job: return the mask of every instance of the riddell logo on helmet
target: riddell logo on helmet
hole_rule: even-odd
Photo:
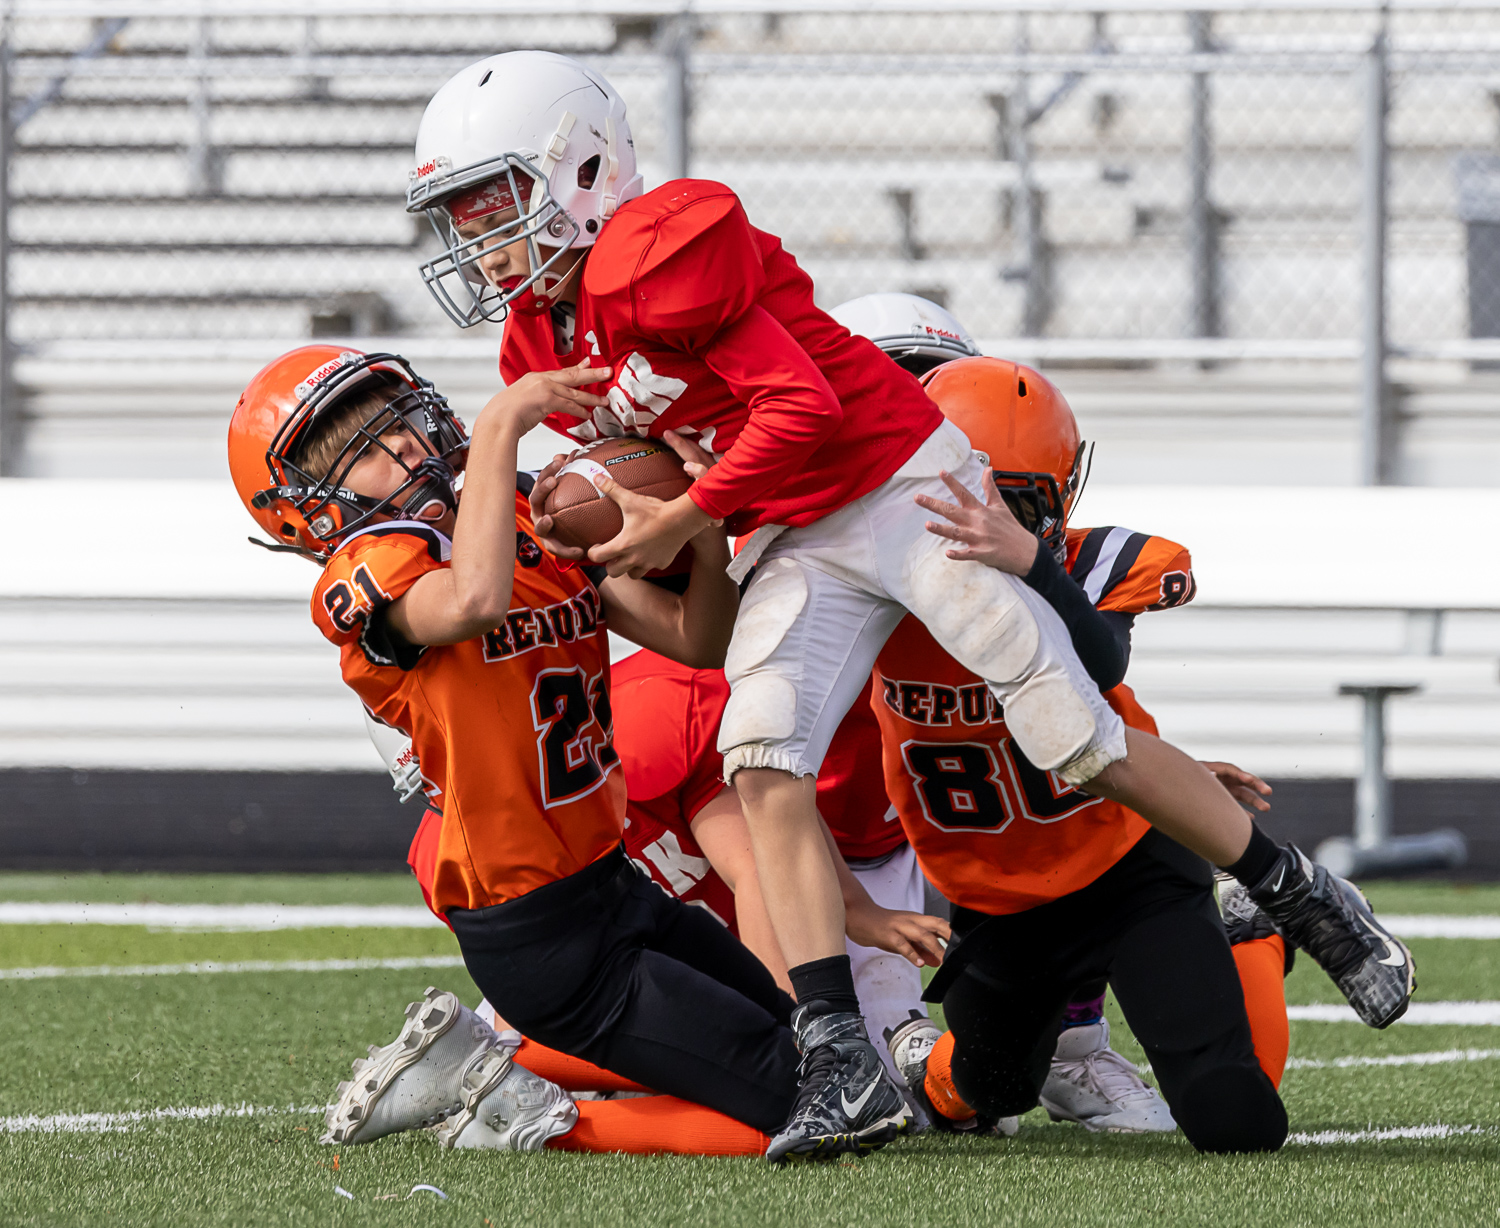
[[[930,335],[935,335],[959,341],[963,339],[958,334],[952,331],[930,325],[924,325],[925,331]]]
[[[445,156],[438,156],[414,168],[409,174],[409,178],[414,180],[426,177],[435,173],[440,170],[450,170],[452,165],[451,160]]]
[[[309,374],[307,378],[296,386],[293,393],[301,400],[307,400],[316,387],[341,368],[359,360],[360,355],[351,351],[343,351],[335,358],[326,362]]]

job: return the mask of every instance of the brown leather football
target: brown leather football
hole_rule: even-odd
[[[554,521],[552,536],[566,545],[585,548],[612,540],[624,525],[618,505],[597,489],[592,476],[602,471],[620,486],[646,496],[668,501],[684,493],[692,483],[677,455],[663,442],[631,436],[600,440],[579,451],[559,472],[557,484],[547,496],[544,508]]]

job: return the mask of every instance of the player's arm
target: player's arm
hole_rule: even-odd
[[[590,560],[605,565],[613,576],[666,566],[685,542],[708,523],[718,522],[795,473],[806,457],[837,429],[844,409],[818,367],[786,329],[760,306],[753,306],[711,339],[699,355],[749,409],[749,419],[722,460],[687,492],[671,501],[644,500],[639,507],[626,511],[623,530],[610,542],[589,550]]]
[[[820,814],[819,823],[837,874],[845,909],[846,935],[858,945],[876,947],[901,956],[916,966],[936,966],[942,962],[944,946],[952,936],[949,924],[940,918],[901,910],[886,909],[875,902],[847,865],[827,824]]]
[[[411,644],[438,645],[458,643],[479,636],[501,622],[509,610],[514,574],[516,543],[515,501],[517,448],[521,438],[549,414],[564,413],[584,420],[606,399],[583,391],[582,386],[608,378],[609,370],[581,365],[566,370],[530,373],[491,398],[474,424],[453,536],[451,567],[426,573],[386,610],[387,625]]]
[[[943,479],[958,500],[956,505],[924,495],[915,496],[918,505],[945,518],[947,523],[928,521],[927,530],[956,543],[946,554],[953,559],[975,561],[1018,576],[1052,606],[1066,625],[1080,661],[1102,692],[1122,683],[1128,668],[1133,615],[1096,609],[1080,585],[1072,579],[1036,536],[1018,522],[996,488],[992,474],[986,471],[984,482],[985,503],[981,503],[970,491],[944,472]]]
[[[680,595],[644,580],[620,576],[604,579],[599,588],[611,630],[641,646],[695,669],[722,668],[738,607],[738,588],[725,572],[731,557],[723,528],[711,525],[690,538],[693,560],[686,589]],[[619,488],[608,479],[600,478],[599,485],[625,508],[635,501],[658,502]]]

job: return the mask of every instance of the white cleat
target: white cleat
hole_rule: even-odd
[[[1109,1047],[1109,1026],[1106,1019],[1098,1023],[1065,1029],[1060,1036],[1048,1076],[1040,1095],[1040,1103],[1054,1121],[1074,1121],[1093,1132],[1170,1133],[1178,1128],[1168,1106],[1155,1089],[1146,1084],[1132,1064]]]
[[[368,1058],[353,1062],[353,1079],[338,1086],[337,1099],[326,1115],[327,1132],[320,1141],[327,1144],[364,1143],[395,1132],[434,1126],[465,1107],[465,1078],[497,1044],[496,1033],[452,994],[429,987],[423,1000],[409,1005],[406,1021],[395,1041],[383,1047],[370,1046]]]
[[[531,1152],[540,1151],[549,1139],[568,1133],[578,1121],[578,1110],[568,1092],[513,1062],[513,1050],[497,1046],[486,1053],[480,1063],[466,1071],[463,1082],[464,1106],[434,1130],[441,1145],[446,1148]]]

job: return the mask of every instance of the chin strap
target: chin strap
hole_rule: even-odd
[[[265,541],[251,536],[246,539],[251,544],[271,552],[293,554],[303,557],[321,565],[323,560],[311,552],[302,547]]]
[[[618,198],[616,192],[619,167],[616,124],[613,115],[608,115],[605,120],[606,148],[608,164],[600,210],[601,220],[607,220],[613,216],[618,204]]]

